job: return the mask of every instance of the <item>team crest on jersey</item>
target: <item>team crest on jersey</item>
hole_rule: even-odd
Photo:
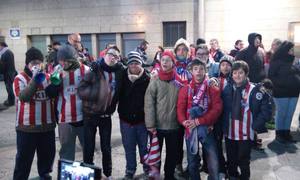
[[[65,90],[67,94],[71,95],[75,95],[77,92],[77,87],[73,85],[66,87]]]
[[[36,92],[34,96],[33,95],[33,100],[38,101],[44,101],[49,99],[45,92],[45,90],[40,90],[36,91]]]
[[[258,100],[262,100],[263,96],[263,94],[259,92],[256,94],[256,99]]]

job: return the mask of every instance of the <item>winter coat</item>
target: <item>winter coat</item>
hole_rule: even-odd
[[[154,79],[150,81],[150,82],[145,95],[145,104],[144,108],[145,112],[145,123],[147,128],[155,128],[163,130],[170,130],[179,128],[179,124],[177,120],[176,109],[177,100],[179,88],[174,85],[171,81],[163,81],[159,79]]]
[[[119,102],[118,107],[118,111],[120,120],[124,121],[132,125],[142,123],[144,123],[145,119],[144,106],[144,102],[146,90],[148,86],[150,80],[150,76],[148,72],[145,70],[140,78],[133,82],[129,81],[127,70],[128,69],[124,70],[122,85],[121,84],[122,89],[121,89]]]
[[[269,76],[269,77],[273,83],[274,88],[273,93],[274,97],[278,98],[291,97],[297,97],[299,96],[300,88],[300,70],[296,68],[293,64],[293,59],[282,57],[282,59],[272,59],[272,61],[270,61]]]
[[[257,83],[261,82],[265,77],[264,64],[264,55],[262,51],[258,50],[259,49],[254,46],[254,41],[256,37],[259,37],[261,40],[261,35],[256,33],[250,33],[248,37],[249,46],[239,52],[238,53],[235,58],[236,60],[240,60],[244,61],[248,64],[249,68],[249,74],[248,76],[250,80],[250,82]]]

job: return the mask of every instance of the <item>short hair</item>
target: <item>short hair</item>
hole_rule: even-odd
[[[120,52],[119,48],[115,45],[112,45],[108,47],[106,52],[110,51],[109,50],[109,49],[113,49],[119,52],[120,54]]]
[[[205,44],[206,43],[205,39],[201,38],[198,38],[196,42],[196,44],[197,46],[201,44]]]
[[[207,71],[206,67],[206,63],[202,61],[198,58],[196,58],[192,60],[188,65],[188,68],[190,72],[192,70],[194,66],[199,66],[200,65],[204,67],[205,71]]]
[[[144,40],[140,43],[141,47],[142,45],[146,45],[149,44],[148,41]]]
[[[232,72],[236,70],[241,69],[245,72],[246,75],[248,75],[249,71],[249,67],[247,63],[245,61],[237,60],[239,61],[235,61],[232,66]]]
[[[206,51],[208,55],[209,53],[208,46],[205,44],[201,44],[197,46],[195,50],[195,54],[198,50],[198,49],[202,49]]]
[[[218,45],[219,43],[219,41],[215,38],[214,38],[210,40],[210,43],[215,41]]]
[[[61,45],[61,43],[57,41],[54,41],[52,44],[52,46],[59,45]]]
[[[236,46],[241,42],[243,41],[239,39],[240,40],[236,40],[235,45]]]

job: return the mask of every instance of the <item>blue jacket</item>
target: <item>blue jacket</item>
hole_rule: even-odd
[[[262,133],[267,132],[267,130],[265,126],[265,123],[271,119],[272,115],[272,98],[261,84],[257,84],[251,91],[249,97],[250,109],[253,118],[252,129],[258,133]],[[229,124],[230,117],[229,117],[232,111],[233,89],[233,83],[228,83],[226,87],[224,89],[222,93],[223,105],[223,114],[222,118],[223,126],[223,132],[226,133],[228,132]]]

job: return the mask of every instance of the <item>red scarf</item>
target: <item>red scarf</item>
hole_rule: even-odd
[[[170,81],[174,79],[175,77],[175,71],[174,67],[171,71],[167,72],[162,70],[162,67],[158,72],[159,79],[163,81]]]

